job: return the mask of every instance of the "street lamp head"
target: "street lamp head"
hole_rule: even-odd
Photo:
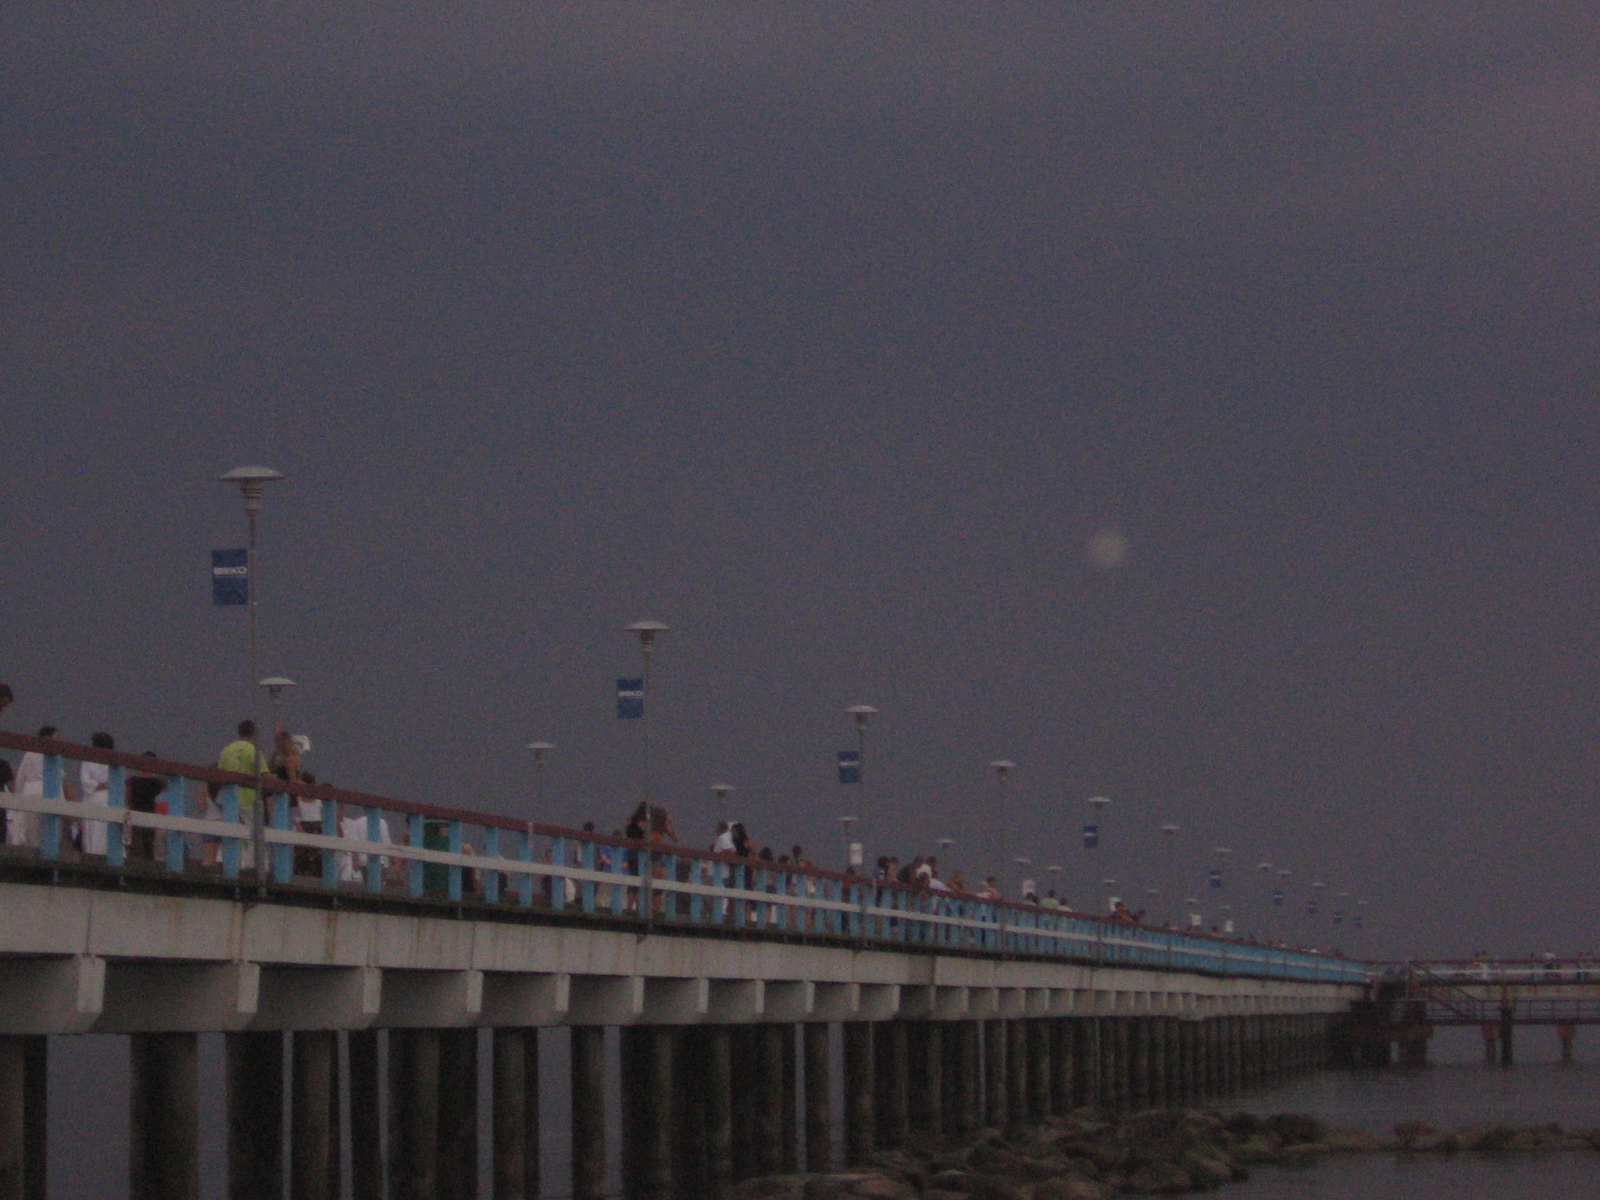
[[[636,634],[647,655],[653,647],[654,641],[657,634],[668,631],[670,627],[661,622],[653,620],[638,620],[626,626],[624,631]]]
[[[271,700],[275,702],[279,700],[286,689],[295,686],[294,680],[279,675],[260,679],[257,685],[266,690]]]
[[[1107,805],[1111,803],[1111,798],[1104,796],[1091,796],[1086,802],[1098,809],[1102,809]]]
[[[1280,868],[1278,871],[1278,875],[1280,879],[1288,879],[1293,873],[1289,868]]]
[[[1223,859],[1232,854],[1232,848],[1220,847],[1216,847],[1213,852]]]
[[[1060,865],[1052,864],[1046,867],[1047,872],[1053,876],[1059,876],[1062,872],[1063,869]]]
[[[1007,759],[994,759],[988,765],[990,770],[994,771],[999,778],[1004,779],[1007,774],[1016,767],[1015,761]]]
[[[1173,824],[1165,824],[1160,827],[1160,831],[1169,839],[1173,838],[1180,829],[1180,826]]]
[[[720,782],[710,785],[710,789],[715,799],[721,802],[726,800],[728,795],[734,790],[736,790],[735,786],[725,782]]]
[[[865,704],[855,704],[845,707],[844,712],[854,718],[857,725],[863,727],[867,725],[869,718],[877,714],[879,710],[873,706]]]
[[[838,818],[839,822],[844,826],[847,834],[858,820],[858,817],[851,815],[845,815]]]
[[[1323,882],[1317,882],[1313,881],[1310,886],[1314,889],[1320,890],[1325,888],[1327,885]]]
[[[238,485],[244,500],[245,507],[248,512],[260,511],[263,488],[266,483],[284,480],[287,476],[271,468],[257,465],[236,467],[218,477],[218,481]]]
[[[942,851],[946,851],[955,844],[955,839],[950,837],[942,837],[938,839],[936,844],[940,847]]]
[[[533,752],[536,765],[542,766],[544,760],[549,751],[555,749],[554,744],[548,741],[539,740],[528,743],[526,748]]]
[[[1259,863],[1257,869],[1265,874],[1270,874],[1274,866],[1269,862],[1264,861]]]

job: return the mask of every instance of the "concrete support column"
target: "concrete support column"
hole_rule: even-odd
[[[1051,1080],[1050,1085],[1050,1109],[1053,1114],[1064,1115],[1073,1109],[1072,1086],[1073,1058],[1072,1042],[1068,1018],[1053,1018],[1047,1025],[1050,1047]]]
[[[874,1117],[873,1042],[873,1026],[867,1022],[848,1022],[843,1025],[844,1049],[846,1140],[847,1155],[851,1163],[859,1163],[877,1147]]]
[[[377,1030],[355,1030],[348,1034],[352,1187],[352,1200],[383,1200],[380,1125],[381,1120],[378,1045]]]
[[[971,1135],[980,1125],[979,1101],[981,1094],[980,1063],[980,1023],[974,1019],[947,1023],[944,1040],[947,1071],[944,1093],[944,1131],[963,1139]]]
[[[764,1115],[758,1110],[763,1098],[762,1066],[763,1048],[760,1027],[752,1025],[734,1026],[730,1031],[732,1058],[732,1102],[731,1119],[733,1179],[739,1181],[760,1174]]]
[[[632,1026],[622,1029],[623,1053],[623,1143],[624,1149],[623,1194],[631,1200],[671,1200],[673,1193],[672,1168],[673,1065],[676,1031],[672,1026]]]
[[[704,1030],[705,1066],[705,1106],[707,1195],[713,1200],[725,1200],[733,1185],[732,1129],[733,1095],[732,1041],[729,1026],[713,1025]]]
[[[799,1158],[800,1151],[798,1093],[798,1077],[799,1062],[797,1049],[799,1029],[795,1023],[786,1023],[781,1026],[782,1081],[782,1120],[783,1132],[782,1151],[784,1172],[795,1173],[801,1169]]]
[[[194,1033],[148,1033],[131,1035],[130,1156],[129,1200],[199,1200],[199,1135],[197,1037]]]
[[[494,1200],[538,1200],[540,1193],[539,1083],[539,1033],[537,1028],[498,1028],[492,1033],[492,1107]]]
[[[1146,1047],[1148,1062],[1148,1088],[1147,1103],[1150,1107],[1165,1108],[1169,1105],[1168,1068],[1166,1037],[1168,1022],[1165,1017],[1150,1017],[1145,1022],[1147,1030]]]
[[[1006,1022],[1006,1105],[1008,1121],[1013,1124],[1020,1124],[1027,1120],[1028,1112],[1028,1072],[1027,1021],[1022,1019],[1011,1019]]]
[[[283,1131],[282,1120],[283,1033],[254,1031],[225,1033],[225,1065],[227,1113],[228,1193],[230,1200],[282,1200]]]
[[[477,1200],[479,1179],[478,1158],[478,1028],[467,1027],[439,1030],[439,1071],[438,1122],[438,1200]]]
[[[673,1100],[671,1117],[673,1149],[671,1166],[674,1187],[679,1197],[701,1197],[710,1194],[708,1170],[707,1080],[708,1028],[703,1026],[685,1026],[677,1029],[673,1066]]]
[[[802,1026],[803,1032],[806,1161],[805,1171],[819,1173],[829,1171],[833,1162],[831,1156],[829,1025],[821,1022],[811,1022]]]
[[[1112,1018],[1098,1018],[1096,1022],[1097,1044],[1097,1081],[1099,1106],[1108,1111],[1118,1108],[1119,1101],[1116,1085],[1117,1059],[1116,1034],[1116,1020]]]
[[[389,1077],[390,1091],[389,1118],[390,1179],[392,1200],[439,1200],[439,1140],[440,1038],[437,1029],[397,1029],[389,1031]]]
[[[759,1091],[753,1099],[758,1107],[758,1140],[756,1160],[760,1171],[765,1174],[781,1173],[785,1168],[785,1151],[787,1140],[784,1117],[793,1105],[785,1101],[784,1039],[787,1034],[792,1040],[792,1029],[788,1025],[764,1023],[756,1026],[757,1050],[759,1057]]]
[[[0,1035],[0,1200],[47,1200],[47,1095],[48,1041],[44,1035]]]
[[[937,1137],[946,1131],[944,1087],[944,1023],[932,1020],[919,1023],[917,1030],[921,1055],[915,1056],[911,1090],[912,1096],[918,1099],[917,1107],[920,1117],[918,1128]]]
[[[1113,1034],[1115,1042],[1115,1087],[1116,1105],[1119,1110],[1126,1111],[1132,1107],[1132,1085],[1134,1064],[1132,1054],[1132,1020],[1128,1018],[1118,1018],[1113,1023]]]
[[[1025,1022],[1027,1027],[1029,1111],[1030,1118],[1035,1121],[1041,1121],[1052,1113],[1051,1094],[1053,1075],[1051,1060],[1051,1022],[1044,1019],[1032,1019]]]
[[[23,1036],[0,1036],[0,1200],[27,1200],[27,1147],[26,1048]]]
[[[1075,1045],[1075,1077],[1073,1089],[1075,1107],[1094,1107],[1101,1104],[1099,1054],[1099,1024],[1097,1018],[1085,1017],[1074,1021],[1072,1026]]]
[[[983,1022],[984,1056],[984,1110],[986,1126],[993,1128],[1003,1128],[1007,1121],[1005,1056],[1006,1050],[1006,1022],[992,1018]]]
[[[337,1175],[330,1177],[330,1158],[332,1097],[337,1061],[337,1039],[334,1031],[296,1031],[292,1036],[290,1176],[290,1193],[294,1200],[340,1200]]]
[[[1144,1018],[1131,1018],[1126,1023],[1129,1046],[1129,1106],[1134,1112],[1149,1108],[1150,1077],[1149,1038],[1149,1021]]]
[[[875,1124],[878,1147],[882,1149],[900,1148],[905,1146],[909,1129],[908,1116],[909,1065],[907,1021],[894,1020],[880,1023],[874,1030],[874,1076],[876,1099],[876,1117]]]
[[[601,1200],[604,1195],[606,1157],[604,1097],[604,1028],[600,1026],[572,1026],[571,1030],[570,1069],[572,1187],[573,1200]]]

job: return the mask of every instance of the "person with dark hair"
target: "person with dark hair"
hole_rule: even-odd
[[[256,731],[255,723],[247,719],[239,722],[237,728],[238,738],[223,748],[218,757],[217,765],[219,769],[245,775],[264,775],[268,773],[268,762],[253,741]],[[256,801],[256,792],[253,787],[239,786],[240,821],[247,821]]]
[[[165,781],[157,774],[141,772],[129,777],[126,787],[128,810],[152,814],[157,813],[157,799],[165,789]],[[147,827],[132,827],[129,841],[131,853],[136,857],[153,860],[155,856],[155,830]],[[141,757],[157,758],[153,750],[146,750]]]
[[[87,803],[109,808],[109,765],[85,761],[80,766],[81,801]],[[108,827],[106,822],[85,820],[81,822],[80,846],[84,853],[104,856],[107,850]],[[91,747],[110,750],[115,748],[114,740],[109,733],[98,731],[91,736]],[[119,826],[118,837],[122,833]]]
[[[14,698],[12,690],[8,684],[0,683],[0,713],[13,702]]]

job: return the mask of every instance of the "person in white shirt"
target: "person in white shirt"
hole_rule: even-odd
[[[394,845],[386,817],[379,816],[378,835],[375,839],[370,836],[368,818],[363,808],[346,805],[341,808],[339,836],[346,839],[362,841],[376,841],[385,845]],[[360,882],[363,878],[370,855],[341,850],[338,855],[339,879],[343,882]],[[380,871],[388,869],[390,859],[384,855],[380,860]]]
[[[85,761],[81,763],[79,776],[82,802],[109,808],[109,765]],[[81,848],[84,853],[103,856],[107,853],[108,827],[107,822],[84,820],[81,824]],[[91,746],[102,749],[114,749],[114,740],[107,732],[95,732],[91,738]],[[122,833],[119,826],[118,837]]]
[[[28,751],[23,754],[18,766],[14,783],[14,791],[18,796],[43,797],[44,755],[37,751]],[[40,816],[36,813],[11,810],[7,814],[7,841],[9,845],[38,847],[40,843]],[[53,739],[57,732],[56,726],[47,725],[39,728],[38,737],[42,739]]]

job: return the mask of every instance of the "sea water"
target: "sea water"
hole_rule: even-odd
[[[1328,1071],[1280,1086],[1244,1093],[1225,1106],[1259,1113],[1305,1112],[1338,1127],[1362,1128],[1386,1135],[1400,1121],[1423,1120],[1444,1131],[1483,1121],[1522,1126],[1558,1123],[1570,1131],[1600,1128],[1600,1061],[1582,1062],[1583,1040],[1579,1039],[1579,1063],[1561,1065],[1553,1029],[1518,1028],[1518,1064],[1508,1069],[1486,1066],[1477,1030],[1440,1030],[1435,1038],[1432,1066],[1380,1071]],[[1252,1167],[1252,1180],[1221,1193],[1243,1200],[1587,1200],[1600,1197],[1600,1151],[1583,1150],[1490,1156],[1466,1153],[1448,1157],[1386,1153],[1358,1156],[1330,1156],[1303,1168]],[[1591,1057],[1600,1059],[1600,1037],[1591,1034]]]

